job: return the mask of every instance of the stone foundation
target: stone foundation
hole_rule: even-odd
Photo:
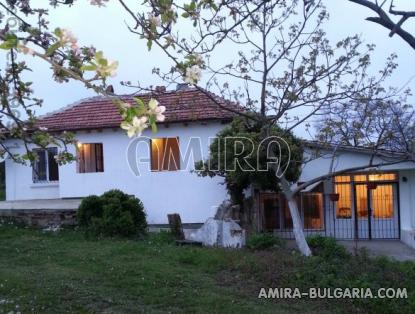
[[[20,224],[31,226],[42,227],[55,226],[66,225],[72,226],[77,224],[76,217],[76,210],[65,209],[63,210],[54,210],[50,209],[40,210],[39,209],[33,210],[22,210],[15,209],[11,210],[0,210],[0,221],[7,222],[12,222]]]

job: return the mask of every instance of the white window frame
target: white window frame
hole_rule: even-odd
[[[57,180],[49,180],[49,162],[48,153],[49,153],[48,149],[56,148],[57,150],[57,147],[49,147],[47,148],[41,148],[33,149],[34,153],[35,151],[37,155],[38,152],[43,152],[45,158],[46,170],[46,180],[40,180],[36,179],[37,174],[34,168],[34,164],[32,167],[32,180],[34,184],[56,183],[60,182],[59,181],[59,179]],[[59,167],[58,170],[59,172]],[[59,173],[58,176],[59,178]]]

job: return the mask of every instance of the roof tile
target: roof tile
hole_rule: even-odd
[[[122,100],[130,103],[134,103],[134,97],[139,97],[146,102],[152,97],[157,99],[161,105],[165,106],[166,110],[165,114],[166,118],[165,123],[200,121],[211,120],[230,120],[237,114],[232,111],[242,111],[242,107],[213,94],[208,94],[195,88],[178,91],[169,91],[161,93],[145,94],[130,96],[120,96]],[[108,128],[119,127],[122,120],[117,108],[110,98],[106,97],[94,97],[80,102],[76,104],[45,116],[39,119],[38,126],[48,128],[49,131],[71,131],[89,129]],[[213,97],[220,102],[220,106],[210,97]],[[223,106],[230,109],[229,111],[220,107]]]

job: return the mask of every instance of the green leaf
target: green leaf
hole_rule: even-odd
[[[144,102],[139,98],[134,98],[137,104],[137,115],[141,116],[142,114],[143,116],[146,111],[146,108]]]
[[[152,125],[156,123],[156,121],[157,121],[155,116],[154,115],[150,115],[149,117],[149,121],[150,125]]]
[[[88,65],[84,65],[80,67],[81,71],[95,71],[97,67],[95,66],[97,65],[90,64]]]
[[[98,60],[103,58],[103,52],[101,51],[97,51],[95,54],[95,59]]]
[[[57,37],[61,37],[62,33],[62,30],[60,28],[56,28],[54,31],[54,33]]]
[[[46,52],[47,57],[48,56],[52,55],[55,51],[61,47],[61,43],[59,42],[57,42],[55,43],[50,46],[49,47]]]
[[[0,49],[3,49],[8,50],[17,47],[18,41],[18,39],[16,35],[14,34],[7,34],[5,37],[5,41],[1,44],[0,45]]]
[[[97,61],[99,65],[104,66],[104,67],[108,65],[108,60],[104,58],[100,58],[95,61]]]
[[[157,132],[157,127],[156,123],[152,123],[151,126],[152,132],[155,133]]]
[[[147,47],[149,51],[151,50],[152,46],[152,40],[148,40],[147,43]]]

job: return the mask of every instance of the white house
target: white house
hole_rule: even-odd
[[[116,107],[108,98],[93,98],[84,100],[43,117],[40,121],[40,126],[47,127],[50,132],[70,131],[75,133],[78,145],[68,148],[77,157],[77,161],[63,166],[57,166],[54,157],[59,148],[38,149],[38,160],[33,168],[15,163],[10,159],[6,159],[6,201],[1,208],[22,200],[48,200],[80,198],[93,194],[100,194],[115,188],[136,196],[144,203],[149,224],[166,224],[168,213],[180,213],[183,223],[201,223],[215,214],[217,206],[228,197],[221,178],[202,178],[191,172],[194,167],[194,162],[207,157],[209,142],[235,115],[232,111],[240,109],[237,105],[223,100],[213,95],[209,96],[195,89],[187,88],[170,92],[159,88],[157,93],[151,95],[166,107],[166,121],[160,125],[156,134],[146,130],[141,138],[130,140],[119,127],[121,120]],[[345,239],[400,239],[415,249],[415,163],[400,163],[372,171],[361,171],[357,173],[348,173],[314,185],[302,192],[299,198],[304,226],[307,233],[317,233]],[[260,191],[252,191],[256,212],[255,218],[258,229],[272,231],[285,236],[292,236],[290,216],[285,201],[279,194]],[[336,170],[345,169],[367,163],[371,155],[364,149],[342,147],[338,149],[334,165]],[[305,181],[328,172],[331,159],[322,156],[306,164],[299,181]],[[12,151],[21,154],[25,150],[18,141],[9,140],[7,144]],[[306,153],[311,154],[317,149],[315,145],[308,145]],[[231,110],[219,109],[212,97]],[[132,97],[124,97],[124,101],[133,101]],[[139,96],[148,100],[150,94]]]

